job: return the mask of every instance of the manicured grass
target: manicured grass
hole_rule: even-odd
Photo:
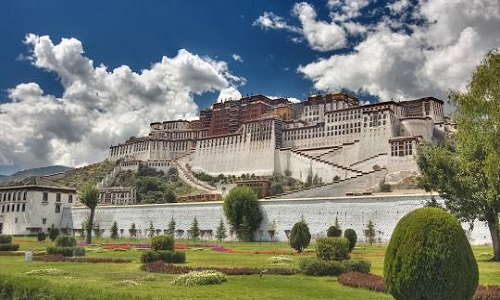
[[[127,243],[147,243],[149,240],[121,239],[114,241],[107,239],[95,239],[96,245],[87,247],[86,257],[130,258],[133,262],[120,264],[111,263],[41,262],[24,262],[23,256],[0,256],[0,277],[16,277],[24,281],[28,281],[55,289],[71,289],[75,291],[83,291],[89,298],[110,297],[105,293],[112,293],[113,298],[159,299],[281,299],[393,299],[389,295],[339,285],[335,277],[315,277],[300,275],[287,276],[267,275],[255,275],[229,276],[228,281],[220,285],[189,287],[170,286],[170,283],[176,275],[149,273],[140,270],[140,250],[115,251],[102,249],[98,244],[106,242]],[[273,268],[268,258],[279,255],[283,255],[294,260],[285,267],[297,268],[299,260],[305,256],[313,256],[314,252],[301,255],[290,255],[294,251],[285,243],[249,243],[229,242],[221,243],[227,248],[233,249],[236,253],[223,253],[214,251],[207,245],[219,243],[215,241],[194,243],[190,241],[181,240],[177,243],[188,243],[191,249],[186,249],[187,260],[186,265],[209,267],[242,267]],[[492,254],[491,246],[474,247],[474,252],[479,263],[481,284],[500,284],[500,263],[486,261]],[[364,258],[372,262],[372,273],[382,276],[385,246],[360,246],[353,251],[352,258]],[[21,244],[21,250],[43,251],[47,246],[51,245],[51,241],[39,242],[31,238],[15,238],[13,242]],[[26,275],[29,270],[55,268],[67,271],[68,275],[55,277]],[[266,252],[266,254],[255,254],[258,252]]]

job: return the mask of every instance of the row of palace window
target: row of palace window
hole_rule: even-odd
[[[1,198],[3,202],[14,201],[22,201],[26,201],[27,195],[27,191],[20,191],[18,192],[8,192],[0,193],[0,200]]]
[[[44,202],[48,202],[48,192],[43,192],[42,201]],[[54,202],[61,202],[61,193],[56,193],[56,201]],[[73,203],[73,196],[74,195],[70,194],[68,196],[68,203]]]
[[[342,121],[357,119],[361,119],[362,111],[360,110],[350,110],[348,111],[332,113],[331,113],[326,116],[327,120],[328,123]]]
[[[24,203],[13,203],[11,204],[6,204],[2,205],[1,213],[18,212],[24,212],[26,208],[26,204]]]

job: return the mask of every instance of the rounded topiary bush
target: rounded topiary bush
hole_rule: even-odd
[[[478,286],[478,267],[469,243],[460,224],[453,216],[441,209],[427,207],[415,210],[409,213],[399,221],[393,233],[385,255],[384,268],[384,276],[387,291],[397,300],[423,300],[427,299],[438,300],[471,300]]]
[[[59,247],[75,247],[77,243],[75,237],[67,235],[61,235],[57,237],[55,241],[55,245]]]
[[[352,229],[349,228],[344,231],[344,236],[349,242],[349,250],[351,253],[356,244],[357,240],[357,236],[356,232]]]
[[[338,228],[334,225],[333,225],[329,227],[327,231],[327,237],[341,237],[342,233],[342,230]]]
[[[155,251],[172,250],[174,250],[174,239],[172,235],[160,235],[152,237],[151,245],[151,249]]]
[[[308,226],[304,221],[300,221],[295,224],[294,225],[291,231],[290,236],[290,246],[296,250],[300,253],[308,246],[310,242],[311,236]]]
[[[343,238],[333,237],[329,237],[325,238],[321,238],[317,239],[316,244],[316,255],[318,259],[330,261],[332,260],[341,261],[345,260],[350,259],[349,247],[349,243],[347,239]]]
[[[46,240],[46,234],[44,232],[40,232],[38,233],[37,234],[37,240],[41,242]]]

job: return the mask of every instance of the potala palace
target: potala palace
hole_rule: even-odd
[[[215,103],[211,108],[201,111],[198,120],[173,120],[151,123],[149,136],[131,138],[123,143],[110,147],[109,160],[123,159],[122,165],[126,166],[141,161],[153,166],[176,166],[183,174],[201,171],[211,175],[229,175],[254,174],[258,176],[269,176],[276,172],[281,173],[286,171],[295,178],[304,182],[309,175],[319,176],[324,183],[332,182],[333,178],[342,180],[361,177],[373,172],[377,166],[385,169],[387,174],[411,174],[419,171],[414,157],[417,144],[423,141],[435,142],[444,139],[452,128],[445,119],[443,113],[443,101],[432,97],[397,102],[393,101],[365,104],[356,98],[343,92],[310,96],[303,102],[293,103],[284,98],[272,99],[262,95],[247,96],[238,100]]]

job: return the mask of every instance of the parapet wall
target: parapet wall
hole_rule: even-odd
[[[290,230],[295,223],[303,218],[308,223],[313,239],[326,235],[327,228],[334,223],[336,217],[342,229],[352,228],[357,232],[359,241],[365,241],[364,231],[370,219],[374,224],[380,242],[387,243],[399,219],[412,210],[423,206],[424,202],[430,195],[392,195],[390,196],[376,196],[352,197],[296,199],[268,200],[261,200],[261,206],[264,218],[261,228],[263,232],[262,240],[270,240],[268,232],[274,220],[276,227],[276,234],[273,240],[286,241],[285,230]],[[104,231],[104,236],[109,236],[112,223],[116,221],[120,229],[124,229],[124,236],[128,236],[128,230],[133,222],[141,232],[141,236],[145,238],[145,232],[152,221],[156,229],[166,229],[171,218],[175,219],[177,229],[188,230],[196,216],[201,230],[211,230],[215,231],[223,215],[222,208],[222,202],[212,202],[210,203],[171,204],[98,207],[96,211],[96,221]],[[483,222],[476,222],[473,232],[466,232],[472,244],[492,243],[489,232]],[[79,230],[88,213],[88,208],[71,208],[71,216],[74,227]],[[463,229],[469,229],[468,224],[463,224]],[[260,240],[258,234],[255,239]]]

